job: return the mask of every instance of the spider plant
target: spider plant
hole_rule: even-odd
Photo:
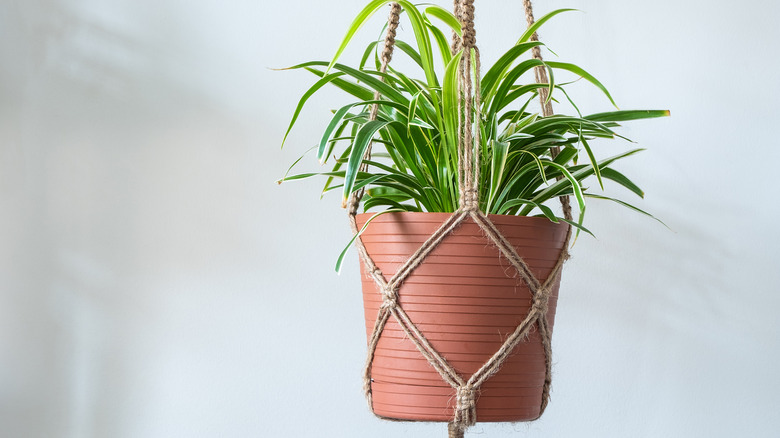
[[[446,35],[460,33],[460,25],[452,13],[436,5],[416,5],[404,0],[398,1],[413,32],[414,44],[396,39],[396,57],[404,55],[412,60],[416,72],[403,72],[390,66],[384,74],[380,72],[379,41],[370,42],[356,68],[337,62],[360,27],[388,0],[373,0],[358,14],[332,60],[307,62],[288,68],[308,70],[319,78],[299,101],[282,144],[294,126],[307,100],[322,87],[329,84],[337,87],[355,98],[354,102],[336,109],[313,149],[323,166],[330,163],[329,171],[290,175],[290,169],[280,182],[319,175],[327,178],[322,193],[339,190],[345,201],[355,190],[366,189],[361,202],[364,211],[454,212],[458,207],[457,154],[458,88],[456,74],[461,57],[474,55],[462,51],[452,54]],[[607,199],[642,213],[647,213],[623,201],[594,192],[583,185],[586,179],[593,177],[603,191],[603,180],[611,180],[643,198],[643,191],[626,176],[613,168],[613,164],[642,150],[632,149],[598,160],[591,146],[595,139],[625,138],[614,132],[622,121],[669,116],[667,110],[618,110],[609,92],[595,77],[576,65],[557,61],[543,61],[530,57],[531,49],[543,43],[530,40],[535,31],[553,16],[572,9],[560,9],[545,15],[530,28],[492,65],[485,70],[481,82],[481,119],[474,122],[474,129],[480,129],[480,207],[485,213],[516,215],[542,215],[555,222],[562,220],[547,203],[560,196],[571,195],[576,200],[578,220],[565,222],[588,232],[582,225],[587,198]],[[556,83],[554,79],[557,71],[569,71],[600,90],[617,110],[583,116],[566,91],[567,83]],[[545,117],[529,109],[541,93],[556,102],[565,98],[577,114]],[[523,78],[535,68],[545,68],[550,79],[548,83],[524,83]],[[366,161],[367,171],[360,171],[367,149],[373,144],[374,154]],[[371,105],[379,106],[376,120],[368,119]],[[550,153],[553,146],[559,148],[557,156]],[[375,101],[375,91],[382,96]]]

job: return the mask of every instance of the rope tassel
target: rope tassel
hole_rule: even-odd
[[[467,384],[456,389],[456,405],[453,423],[463,429],[476,423],[476,403],[477,389],[474,388]]]

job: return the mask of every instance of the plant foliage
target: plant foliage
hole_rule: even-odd
[[[415,6],[407,1],[399,1],[414,35],[414,44],[396,40],[396,57],[402,53],[412,60],[418,72],[413,74],[390,68],[381,74],[378,53],[382,43],[374,41],[367,46],[358,68],[336,62],[359,28],[388,0],[374,0],[369,3],[355,19],[332,60],[306,62],[289,68],[309,71],[319,78],[300,99],[285,136],[292,130],[307,100],[322,87],[329,84],[337,87],[355,98],[352,103],[336,109],[314,148],[321,163],[331,167],[327,172],[286,175],[282,181],[321,175],[327,178],[323,192],[339,190],[345,200],[354,191],[366,188],[366,193],[361,202],[364,210],[452,212],[458,208],[457,154],[458,113],[457,68],[463,51],[452,55],[446,36],[453,32],[460,33],[460,26],[451,12],[434,5]],[[571,9],[560,9],[545,15],[491,66],[484,71],[481,83],[481,118],[473,127],[481,130],[480,206],[485,213],[516,215],[543,215],[555,222],[561,220],[546,203],[562,195],[571,195],[575,198],[579,217],[573,225],[581,229],[586,197],[611,200],[645,214],[642,210],[610,197],[592,194],[582,183],[593,176],[603,190],[603,180],[611,180],[641,197],[644,193],[633,181],[612,167],[614,163],[641,150],[632,149],[604,159],[597,159],[590,145],[597,139],[623,138],[614,131],[622,121],[669,116],[667,110],[617,110],[583,116],[566,93],[566,85],[554,81],[556,71],[568,71],[597,87],[614,106],[614,101],[607,90],[595,77],[574,64],[533,59],[530,55],[532,48],[543,44],[530,40],[534,31],[553,16]],[[578,115],[556,115],[545,117],[530,110],[542,89],[547,89],[550,100],[563,97],[572,104]],[[549,84],[524,83],[523,78],[537,66],[548,70]],[[360,171],[366,150],[373,145],[373,152],[366,172]],[[369,120],[369,110],[374,103],[379,106],[376,120]],[[555,157],[550,150],[553,146],[561,149]],[[378,101],[373,98],[376,91],[382,96]],[[445,68],[436,70],[437,61]]]

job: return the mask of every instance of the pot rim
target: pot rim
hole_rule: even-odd
[[[436,221],[440,220],[442,222],[457,212],[389,212],[379,215],[373,222],[382,221],[382,218],[396,216],[420,218],[428,222]],[[571,226],[564,222],[554,223],[545,217],[535,216],[527,216],[496,214],[487,214],[488,218],[493,219],[516,221],[524,221],[537,222],[540,224],[546,223],[555,226]],[[381,212],[367,212],[355,214],[359,222],[364,222],[363,218],[367,219]]]

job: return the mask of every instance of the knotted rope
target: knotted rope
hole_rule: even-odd
[[[539,88],[539,98],[542,109],[543,116],[548,117],[553,115],[552,103],[548,97],[548,88]],[[533,9],[531,0],[523,0],[523,4],[526,18],[527,25],[529,28],[533,26],[535,22],[533,13]],[[535,79],[537,83],[549,83],[546,67],[542,66],[538,66],[534,68]],[[572,216],[570,202],[568,196],[559,197],[564,215],[567,220],[572,220]],[[538,45],[532,48],[532,57],[542,61],[541,49]],[[550,148],[553,159],[560,153],[560,149],[557,145]],[[531,37],[531,41],[539,42],[538,33],[535,31]]]
[[[385,36],[383,48],[380,58],[381,61],[380,72],[384,74],[392,58],[395,45],[396,32],[400,19],[401,6],[397,3],[393,2],[391,5],[391,10],[388,19],[387,31]],[[364,194],[365,188],[361,189],[351,194],[348,201],[348,212],[350,216],[354,216],[357,212],[357,210],[360,200]],[[369,145],[363,158],[359,171],[363,172],[367,170],[368,166],[367,161],[370,160],[372,147]],[[379,103],[374,103],[371,107],[368,120],[372,121],[376,120],[378,112]],[[382,95],[377,90],[374,94],[374,101],[378,101]],[[384,83],[384,75],[380,78]]]
[[[548,277],[543,283],[538,280],[513,246],[480,208],[479,182],[482,150],[479,125],[481,121],[480,58],[474,25],[474,0],[454,0],[455,14],[462,27],[462,36],[453,33],[452,53],[463,51],[458,74],[459,99],[458,104],[459,135],[458,154],[459,208],[409,258],[388,281],[368,253],[360,237],[355,242],[359,254],[365,266],[365,272],[373,278],[383,299],[368,344],[368,352],[363,374],[363,387],[369,406],[373,409],[371,382],[371,371],[377,344],[388,320],[392,316],[428,362],[455,391],[456,406],[448,429],[450,438],[462,438],[465,430],[476,422],[476,405],[481,385],[500,369],[517,345],[523,342],[534,325],[538,327],[545,355],[546,369],[540,413],[544,412],[548,402],[551,379],[551,336],[546,317],[552,285],[568,256],[567,250],[571,232],[569,228],[559,259]],[[503,256],[507,258],[527,285],[532,297],[532,304],[528,314],[505,341],[499,350],[468,379],[464,379],[434,348],[400,305],[398,291],[403,282],[447,236],[462,224],[467,218],[471,218],[484,232]],[[380,72],[385,72],[392,57],[397,26],[401,9],[398,3],[392,2],[381,60]],[[356,218],[358,205],[364,193],[362,189],[353,193],[348,200],[348,214],[351,228],[355,236],[359,234]],[[553,114],[543,88],[540,97],[545,117]],[[527,19],[530,27],[534,23],[530,0],[524,0]],[[567,197],[561,197],[566,218],[572,219]],[[543,68],[536,68],[537,82],[548,82]],[[373,104],[368,118],[375,121],[378,111],[378,104]],[[534,47],[533,57],[541,59],[540,51]],[[364,160],[361,170],[365,170],[367,165]],[[382,97],[376,92],[375,101]],[[370,156],[370,146],[365,157]]]

